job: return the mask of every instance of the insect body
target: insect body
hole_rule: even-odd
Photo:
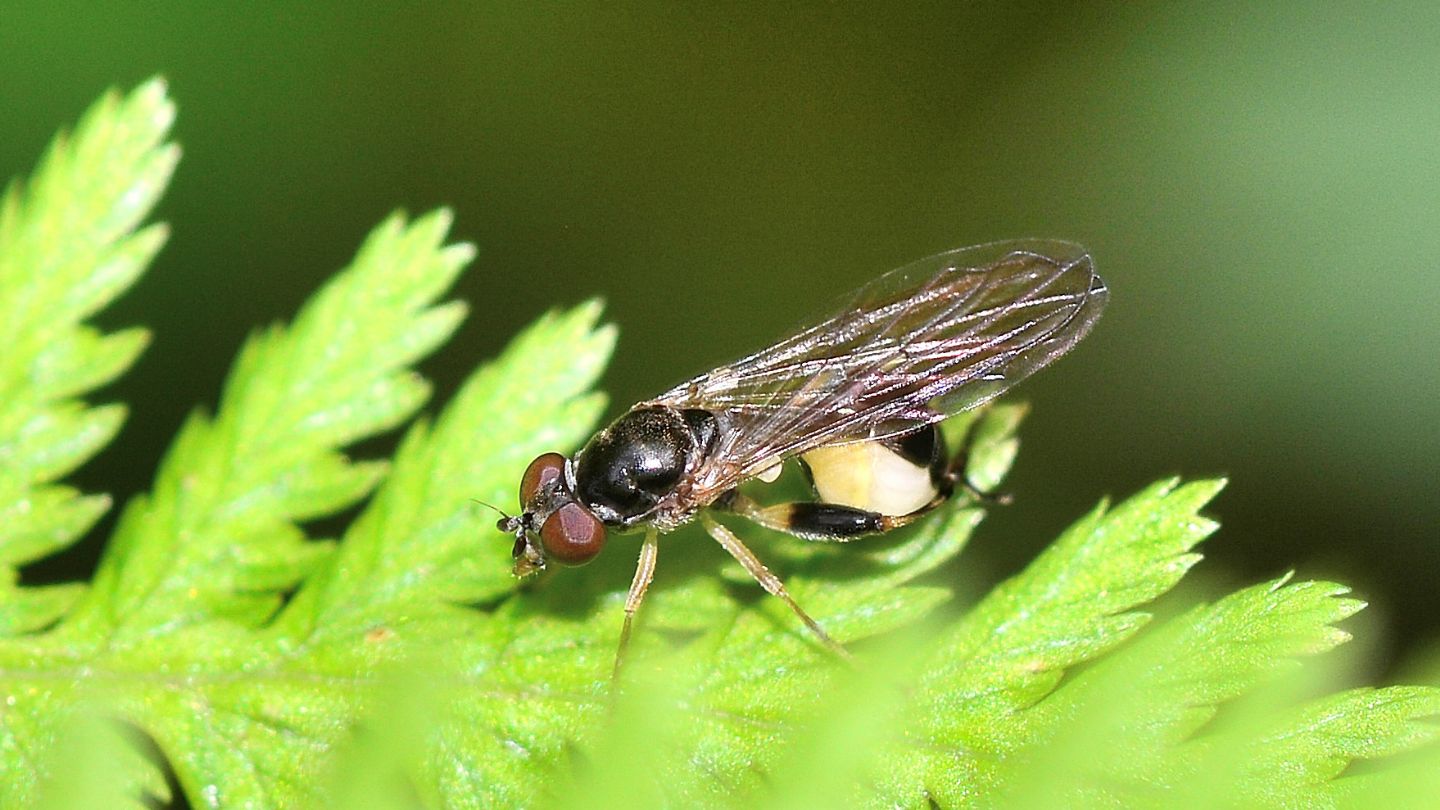
[[[627,602],[617,670],[639,606],[653,575],[659,535],[697,518],[766,590],[785,601],[822,642],[843,655],[843,649],[790,598],[783,585],[711,511],[731,512],[770,528],[815,541],[843,541],[896,528],[916,520],[965,487],[964,452],[949,455],[937,424],[947,416],[981,405],[1069,350],[1092,328],[1108,296],[1088,254],[1077,245],[1055,241],[1018,241],[953,250],[894,270],[855,292],[834,315],[744,359],[709,372],[636,406],[594,436],[571,460],[553,452],[539,456],[526,470],[520,486],[521,515],[500,520],[500,528],[514,535],[515,574],[524,576],[552,562],[578,566],[600,553],[609,530],[647,530]],[[739,484],[750,479],[772,480],[792,457],[805,467],[817,497],[813,501],[763,506],[738,491]]]

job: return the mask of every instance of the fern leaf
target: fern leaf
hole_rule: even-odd
[[[1262,773],[1258,784],[1230,766],[1235,751],[1257,744],[1264,735],[1249,725],[1219,737],[1209,729],[1219,706],[1249,694],[1295,668],[1299,658],[1326,652],[1349,638],[1333,625],[1363,608],[1363,603],[1343,597],[1346,588],[1325,582],[1286,583],[1289,577],[1240,591],[1167,622],[1082,673],[1028,713],[1026,743],[1003,762],[992,763],[992,778],[1017,806],[1036,806],[1104,792],[1125,805],[1180,803],[1190,785],[1224,783],[1230,796],[1257,786],[1274,787],[1275,773]],[[1036,767],[1051,775],[1042,785],[1029,776]]]
[[[808,543],[736,526],[815,617],[856,652],[857,666],[842,666],[695,527],[666,536],[623,681],[609,679],[637,539],[618,536],[597,563],[518,584],[509,573],[510,540],[472,499],[510,506],[520,470],[538,452],[572,450],[592,429],[605,400],[590,390],[616,340],[594,302],[545,316],[473,375],[436,417],[410,424],[391,463],[350,460],[345,446],[410,421],[430,389],[409,367],[451,335],[464,308],[437,302],[473,254],[467,245],[446,245],[447,213],[387,220],[293,322],[259,331],[241,350],[214,416],[194,414],[160,465],[153,491],[126,507],[91,587],[17,588],[17,567],[71,542],[106,505],[57,483],[114,434],[122,412],[78,399],[125,370],[145,340],[136,329],[105,335],[81,322],[130,284],[159,246],[163,231],[135,229],[167,177],[176,152],[162,143],[171,112],[157,82],[124,97],[108,96],[0,208],[0,312],[12,352],[0,365],[0,629],[0,806],[148,806],[171,800],[161,760],[174,771],[185,799],[194,807],[823,806],[1188,806],[1223,800],[1246,806],[1373,806],[1433,785],[1440,688],[1360,688],[1325,696],[1302,663],[1346,641],[1338,624],[1363,606],[1336,583],[1275,580],[1156,622],[1146,607],[1181,582],[1215,523],[1199,514],[1223,483],[1165,481],[1084,517],[1024,571],[972,605],[952,605],[954,564],[982,513],[958,503],[909,533],[845,546]],[[976,436],[968,475],[983,487],[997,486],[1014,459],[1023,407],[1001,404],[955,418],[948,428]],[[303,524],[371,497],[335,542],[309,538]]]
[[[155,492],[126,509],[92,588],[60,626],[46,635],[15,637],[0,645],[0,685],[10,697],[0,741],[9,750],[40,751],[53,746],[59,728],[96,700],[113,708],[162,747],[194,796],[266,796],[283,788],[255,774],[282,770],[269,758],[278,752],[294,762],[312,762],[315,750],[302,735],[276,730],[277,694],[324,703],[339,689],[351,713],[363,673],[351,672],[327,682],[313,658],[290,670],[279,636],[247,630],[272,616],[282,591],[293,586],[327,554],[329,545],[308,542],[296,522],[343,508],[368,493],[384,469],[377,463],[352,463],[339,453],[340,445],[394,426],[419,407],[429,388],[406,367],[448,337],[464,311],[457,304],[430,306],[472,254],[470,247],[442,245],[449,218],[442,212],[408,224],[396,216],[376,230],[353,264],[306,307],[292,328],[272,328],[246,345],[214,419],[192,417],[162,466]],[[9,798],[24,799],[46,772],[45,763],[18,758],[0,764]],[[342,732],[354,718],[344,712],[325,717],[321,729]],[[277,734],[275,748],[236,746],[237,736],[253,742],[268,733]],[[156,782],[152,765],[127,773],[141,788]],[[278,703],[315,718],[314,703]],[[330,685],[317,696],[303,684]],[[250,679],[234,677],[249,667],[258,670]],[[363,633],[348,640],[364,645]]]
[[[132,364],[149,339],[146,331],[134,329],[104,334],[82,323],[133,284],[166,240],[163,225],[136,230],[168,183],[180,150],[165,140],[175,113],[162,81],[152,80],[129,94],[108,93],[86,113],[73,133],[58,135],[29,181],[12,183],[0,199],[0,345],[7,347],[0,359],[0,635],[16,635],[51,623],[68,609],[82,591],[79,585],[39,588],[18,588],[16,568],[69,545],[89,528],[110,506],[106,495],[86,496],[55,482],[99,451],[117,433],[126,413],[120,405],[90,407],[78,398],[115,378]]]
[[[593,424],[603,406],[603,397],[585,394],[613,347],[613,328],[594,329],[599,306],[592,303],[568,313],[548,315],[519,337],[501,358],[470,378],[434,426],[419,424],[403,441],[390,482],[348,533],[339,554],[298,596],[277,627],[298,639],[316,633],[350,635],[392,624],[398,606],[424,601],[438,606],[493,598],[515,587],[508,565],[510,546],[492,530],[485,534],[490,543],[477,543],[474,527],[495,521],[470,500],[435,493],[434,484],[443,484],[445,493],[468,492],[488,502],[503,503],[514,497],[515,473],[542,451],[572,447]],[[343,568],[345,577],[335,576],[335,568]]]
[[[1070,528],[1022,574],[994,589],[945,640],[922,680],[922,698],[915,714],[923,720],[914,734],[921,743],[919,752],[887,778],[881,794],[906,805],[930,796],[944,804],[957,803],[965,793],[989,785],[985,764],[1004,757],[1025,739],[1028,710],[1055,688],[1067,669],[1103,653],[1133,635],[1149,617],[1134,609],[1167,591],[1200,558],[1189,550],[1216,527],[1196,513],[1219,489],[1223,482],[1200,482],[1179,486],[1174,480],[1159,482],[1111,511],[1104,504]]]
[[[78,635],[104,635],[115,645],[174,631],[219,616],[253,626],[273,616],[282,591],[292,587],[330,550],[328,545],[309,542],[295,523],[341,510],[366,495],[385,473],[381,462],[351,462],[338,452],[343,445],[393,427],[414,413],[428,395],[428,385],[406,367],[433,349],[453,331],[465,311],[458,303],[430,306],[474,253],[468,245],[442,246],[450,216],[442,211],[408,224],[394,216],[373,233],[352,264],[308,303],[291,328],[273,327],[253,337],[243,349],[214,419],[198,414],[190,418],[161,467],[153,494],[129,505],[97,575],[94,590],[65,628]]]

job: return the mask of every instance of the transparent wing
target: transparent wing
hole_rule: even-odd
[[[716,448],[696,479],[696,496],[716,495],[781,460],[820,446],[878,438],[910,430],[985,403],[1072,348],[1090,330],[1103,308],[1108,293],[1087,252],[1077,244],[1026,239],[951,250],[894,270],[856,291],[836,314],[765,349],[673,388],[653,401],[681,408],[703,408],[719,415],[724,429]]]

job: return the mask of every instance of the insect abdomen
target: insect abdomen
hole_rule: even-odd
[[[820,448],[804,454],[802,458],[808,468],[816,492],[822,501],[889,516],[907,515],[928,506],[939,493],[929,464],[922,464],[879,442],[860,442]]]

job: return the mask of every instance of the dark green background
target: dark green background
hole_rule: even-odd
[[[457,235],[480,244],[478,267],[460,286],[476,313],[444,355],[426,366],[445,390],[546,307],[603,294],[623,336],[606,384],[619,407],[768,341],[840,292],[904,262],[954,246],[1020,236],[1064,237],[1088,244],[1114,293],[1108,314],[1077,352],[1021,388],[1035,406],[1011,488],[1020,500],[984,532],[966,562],[992,575],[1014,568],[1103,493],[1122,495],[1163,474],[1230,474],[1233,483],[1211,511],[1225,522],[1205,568],[1248,580],[1296,568],[1352,582],[1407,639],[1434,636],[1440,604],[1440,462],[1440,5],[1412,3],[946,3],[860,7],[825,4],[634,5],[484,4],[395,8],[152,3],[118,12],[93,2],[4,4],[0,17],[0,176],[27,172],[57,125],[71,121],[103,89],[162,73],[172,80],[185,159],[158,216],[174,224],[174,239],[136,290],[102,317],[107,324],[151,324],[157,341],[136,369],[105,396],[140,403],[117,443],[78,475],[85,487],[126,495],[148,486],[155,460],[189,407],[213,401],[231,355],[253,325],[289,315],[390,209],[454,205]],[[98,540],[64,562],[82,569]],[[54,563],[34,575],[64,575]]]

